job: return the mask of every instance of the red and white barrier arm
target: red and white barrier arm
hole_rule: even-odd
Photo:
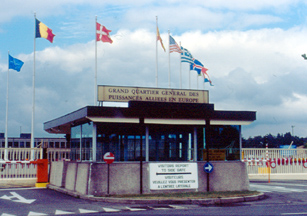
[[[0,161],[0,164],[33,164],[37,162],[34,161]]]

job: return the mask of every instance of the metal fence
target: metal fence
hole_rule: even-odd
[[[274,173],[278,174],[287,173],[307,173],[307,149],[276,149],[278,148],[270,149],[264,149],[246,148],[242,148],[242,161],[246,162],[248,174],[264,174],[269,172],[274,174]],[[271,169],[266,168],[270,165]],[[270,161],[270,164],[267,163]]]
[[[47,159],[50,161],[55,161],[70,159],[71,151],[71,149],[69,148],[48,148],[47,151]]]
[[[43,154],[42,148],[0,148],[0,162],[1,160],[6,161],[19,161],[32,160],[41,159],[43,158]]]
[[[4,163],[0,164],[0,180],[3,179],[23,179],[36,178],[37,168],[37,164],[33,164],[27,163],[28,164],[22,163]]]
[[[243,148],[241,152],[242,156],[242,161],[246,162],[248,174],[265,174],[269,172],[275,174],[290,173],[307,173],[307,149],[267,149]],[[36,178],[36,164],[25,163],[30,160],[43,159],[43,148],[0,148],[0,179],[29,178]],[[47,160],[52,161],[65,160],[69,159],[76,160],[91,160],[91,151],[87,151],[84,149],[80,150],[64,148],[47,148]],[[268,169],[268,161],[276,164],[270,169]]]
[[[36,164],[29,163],[30,161],[34,161],[38,159],[43,159],[43,148],[0,148],[0,180],[7,179],[23,179],[21,178],[27,179],[36,178],[37,168]],[[70,159],[70,149],[53,148],[49,148],[47,151],[47,159],[50,161],[54,161],[66,159]]]

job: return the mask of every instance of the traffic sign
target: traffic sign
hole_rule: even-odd
[[[212,172],[214,168],[212,164],[209,162],[207,162],[204,166],[204,171],[207,173],[211,173]]]
[[[303,164],[304,168],[307,168],[307,162],[306,160]]]
[[[114,161],[115,157],[113,153],[109,152],[108,152],[104,154],[103,159],[107,164],[112,164]]]
[[[270,164],[271,168],[276,168],[276,162],[271,162]]]

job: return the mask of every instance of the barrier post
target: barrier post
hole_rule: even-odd
[[[269,160],[268,165],[268,183],[270,183],[270,179],[271,167],[271,160]]]
[[[35,162],[37,165],[37,178],[36,187],[46,187],[46,186],[48,183],[48,159],[39,159]]]
[[[268,183],[270,183],[270,179],[271,165],[271,160],[269,159],[268,150],[268,144],[267,140],[265,140],[266,142],[266,158],[267,164],[268,178]]]

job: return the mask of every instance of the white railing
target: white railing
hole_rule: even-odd
[[[39,148],[0,148],[0,161],[18,161],[33,160],[42,159],[43,157],[43,149]]]
[[[56,161],[66,159],[64,160],[69,159],[70,159],[71,149],[69,148],[48,148],[47,151],[47,159],[50,161]]]
[[[43,159],[43,148],[0,148],[0,180],[17,179],[29,179],[36,178],[37,166],[36,164],[29,163],[30,161],[34,161],[38,159]],[[70,149],[64,149],[52,148],[47,150],[47,158],[49,161],[53,161],[65,159],[70,159]]]
[[[0,161],[26,161],[31,160],[43,159],[43,148],[0,148]],[[70,159],[70,154],[71,150],[68,148],[48,148],[47,151],[47,159],[50,161],[55,161],[65,159]]]
[[[270,170],[271,173],[281,174],[284,173],[307,173],[307,167],[305,168],[307,160],[307,149],[281,149],[273,148],[275,149],[270,148],[266,149],[244,148],[242,150],[242,161],[246,162],[248,174],[265,174]],[[267,161],[275,162],[273,163],[277,164],[275,168],[267,169]]]
[[[15,163],[9,164],[4,163],[0,164],[0,180],[11,179],[25,179],[36,178],[37,169],[37,165],[28,163],[26,164],[22,163],[14,164]]]

